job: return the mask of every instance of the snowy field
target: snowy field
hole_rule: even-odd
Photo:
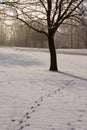
[[[1,47],[0,50],[0,130],[55,130],[87,130],[87,56],[75,55],[70,55],[58,54],[58,65],[59,73],[57,72],[50,72],[48,71],[49,67],[49,53],[38,51],[34,49],[28,49],[28,51],[25,49],[9,48]]]

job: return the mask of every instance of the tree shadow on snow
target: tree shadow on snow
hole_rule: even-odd
[[[82,80],[87,81],[87,79],[82,77],[77,76],[72,74],[66,73],[67,72],[58,71],[58,73],[68,76],[78,79]]]

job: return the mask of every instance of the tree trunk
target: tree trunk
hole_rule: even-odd
[[[57,60],[55,47],[54,40],[54,34],[50,33],[48,33],[48,41],[49,45],[50,57],[50,69],[48,70],[53,71],[58,71],[57,64]]]

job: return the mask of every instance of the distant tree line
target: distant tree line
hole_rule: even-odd
[[[40,34],[27,27],[26,25],[16,20],[12,21],[12,23],[6,22],[2,20],[1,19],[0,26],[0,45],[9,46],[27,47],[40,48],[48,48],[47,38],[44,34]],[[87,48],[87,27],[80,24],[77,26],[67,24],[67,25],[65,24],[64,26],[63,24],[57,32],[55,36],[55,47],[58,48]]]

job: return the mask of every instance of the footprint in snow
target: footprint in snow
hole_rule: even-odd
[[[40,106],[39,102],[37,105],[38,106]]]
[[[40,89],[43,90],[45,89]]]
[[[54,94],[57,94],[57,91],[55,89]]]
[[[59,91],[60,91],[59,87],[58,90]]]
[[[40,97],[40,101],[43,101],[43,98],[45,97]]]
[[[17,121],[13,119],[10,121],[14,122]]]
[[[84,110],[77,110],[80,112],[87,112]]]
[[[22,124],[24,122],[22,120],[18,123]]]
[[[80,115],[80,117],[83,117],[85,115]]]
[[[32,118],[30,116],[26,116],[27,120],[28,119]]]
[[[67,123],[67,125],[71,125],[71,123]]]
[[[34,102],[37,103],[37,101]]]
[[[70,130],[77,130],[75,128],[71,128]]]
[[[19,130],[23,129],[24,127],[25,126],[21,126]]]
[[[49,93],[48,96],[49,97],[52,95]]]
[[[26,124],[26,126],[30,126],[30,124]]]
[[[29,115],[29,113],[27,111],[25,115]]]
[[[36,111],[34,110],[32,110],[32,113]]]
[[[82,122],[82,120],[80,119],[78,119],[78,122]]]
[[[35,107],[31,106],[31,110],[32,109]]]

